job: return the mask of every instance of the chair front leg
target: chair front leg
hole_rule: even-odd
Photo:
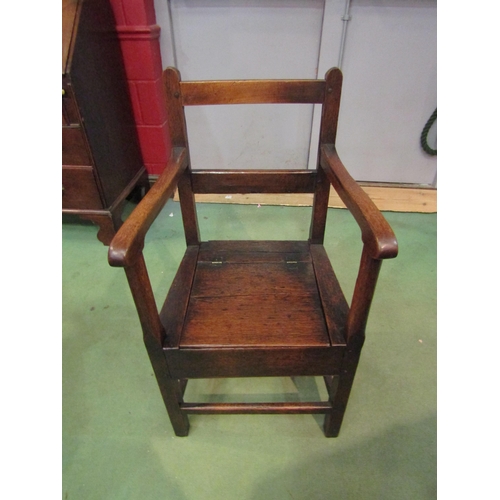
[[[127,277],[142,327],[145,346],[149,356],[162,397],[171,421],[176,436],[187,436],[189,431],[189,422],[186,414],[180,410],[180,405],[183,401],[183,394],[180,381],[171,377],[163,350],[163,343],[165,336],[165,332],[160,320],[144,259],[142,253],[133,265],[125,268]]]
[[[338,380],[338,385],[331,387],[329,397],[332,407],[331,412],[325,416],[324,431],[327,437],[334,437],[338,436],[350,394],[365,337],[365,329],[382,261],[371,257],[365,245],[362,253],[359,271],[347,322],[347,346]]]
[[[332,385],[329,389],[329,400],[332,406],[331,411],[325,415],[324,424],[324,433],[326,437],[337,437],[339,434],[354,380],[357,367],[359,361],[362,344],[353,349],[348,349],[344,358],[340,375],[334,377]]]

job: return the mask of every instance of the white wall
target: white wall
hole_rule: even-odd
[[[436,105],[436,0],[352,0],[343,61],[344,85],[337,146],[344,163],[357,180],[432,184],[436,174],[436,158],[421,152],[419,144],[420,132]],[[328,67],[337,66],[345,0],[155,0],[157,20],[162,29],[160,40],[164,67],[176,64],[184,79],[281,78],[321,78]],[[315,145],[309,142],[317,137],[318,115],[310,105],[256,106],[225,106],[186,109],[194,168],[301,168],[314,167]]]
[[[358,180],[367,180],[422,183],[429,184],[433,182],[436,170],[436,157],[429,156],[420,149],[419,140],[422,129],[436,107],[437,100],[436,79],[436,2],[429,0],[353,0],[351,11],[352,19],[349,23],[343,69],[345,76],[338,139],[338,152]]]

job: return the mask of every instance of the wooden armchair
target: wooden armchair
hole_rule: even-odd
[[[173,149],[168,165],[158,180],[116,234],[109,248],[109,265],[124,267],[142,326],[145,343],[175,434],[182,437],[189,433],[188,414],[239,413],[325,413],[324,432],[327,437],[338,436],[364,340],[366,323],[382,259],[395,257],[399,249],[393,231],[374,204],[348,173],[336,153],[335,142],[342,78],[339,68],[329,69],[324,80],[182,81],[176,68],[167,68],[163,78]],[[191,169],[184,106],[247,103],[322,103],[322,113],[317,170],[204,171]],[[194,193],[256,193],[315,193],[308,241],[200,241]],[[185,403],[183,397],[188,378],[267,377],[271,376],[324,376],[329,396],[329,401],[273,403]],[[178,186],[187,249],[162,308],[158,313],[142,252],[146,232]],[[323,246],[330,185],[334,187],[360,226],[363,245],[360,267],[350,307],[345,299]]]

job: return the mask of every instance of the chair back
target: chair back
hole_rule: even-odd
[[[319,139],[317,168],[313,170],[195,170],[189,164],[185,175],[179,184],[179,197],[183,213],[187,244],[198,244],[200,240],[193,194],[306,193],[313,193],[313,211],[310,229],[310,242],[315,243],[323,243],[330,186],[322,169],[318,169],[319,163],[319,153],[321,144],[335,144],[342,83],[342,72],[337,68],[332,68],[327,72],[324,80],[237,80],[215,81],[182,81],[179,72],[176,68],[168,68],[162,73],[172,146],[186,148],[189,156],[189,145],[184,107],[189,106],[241,104],[322,104],[322,113]]]

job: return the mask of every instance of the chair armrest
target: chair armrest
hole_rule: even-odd
[[[180,177],[187,165],[187,154],[185,148],[177,147],[172,149],[171,155],[165,169],[158,179],[120,228],[111,242],[108,252],[108,263],[114,267],[125,267],[133,265],[143,249],[145,236],[151,225],[174,191]]]
[[[361,229],[363,243],[371,258],[376,259],[396,258],[398,251],[398,243],[390,226],[374,203],[347,171],[340,159],[333,144],[321,144],[321,150],[320,165],[324,170],[330,182],[354,217]]]

